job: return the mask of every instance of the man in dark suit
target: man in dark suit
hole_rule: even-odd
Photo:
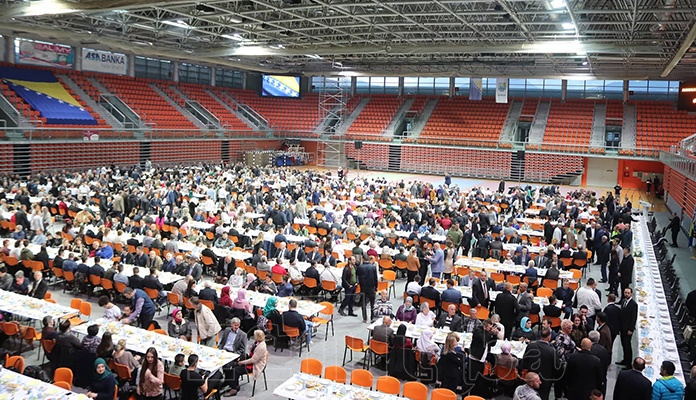
[[[147,264],[148,260],[148,256],[144,253],[143,248],[142,246],[138,246],[136,249],[136,254],[134,255],[134,259],[133,264],[140,267],[145,267]]]
[[[632,348],[632,344],[631,344],[636,324],[638,312],[638,308],[637,303],[633,300],[632,295],[633,292],[631,288],[626,288],[623,290],[624,296],[621,303],[621,311],[620,328],[621,342],[623,350],[623,359],[615,364],[629,366],[633,357]]]
[[[430,277],[428,286],[423,286],[421,290],[420,297],[421,299],[426,298],[435,301],[436,309],[440,309],[441,297],[440,292],[435,288],[436,282],[435,278]]]
[[[603,311],[607,318],[606,323],[610,330],[612,337],[612,345],[615,338],[620,334],[621,309],[620,306],[616,304],[616,295],[610,293],[607,297],[607,305]]]
[[[298,328],[301,337],[305,333],[307,329],[307,325],[304,319],[301,314],[296,311],[297,303],[296,299],[291,299],[288,306],[289,310],[282,313],[282,320],[284,324],[290,327]],[[311,339],[311,332],[309,336]],[[308,338],[308,342],[310,341]]]
[[[33,275],[34,279],[31,290],[28,292],[31,297],[43,300],[48,289],[48,283],[42,279],[43,275],[41,271],[35,271]]]
[[[513,329],[517,320],[518,308],[517,299],[512,293],[512,284],[507,282],[504,283],[502,292],[497,296],[495,304],[495,313],[499,315],[501,324],[505,327],[505,338],[510,338]]]
[[[544,236],[545,240],[548,244],[552,242],[553,234],[555,227],[551,222],[549,218],[547,216],[547,220],[544,224]]]
[[[633,271],[635,262],[630,250],[627,246],[623,249],[624,255],[623,259],[620,264],[618,277],[621,285],[622,292],[632,284],[633,280]],[[630,360],[626,361],[630,363]]]
[[[649,379],[644,376],[642,372],[645,367],[645,360],[639,357],[632,362],[632,369],[626,369],[620,372],[617,378],[613,394],[613,400],[651,400],[652,396],[652,385]]]
[[[217,276],[216,280],[222,283],[226,283],[228,278],[234,273],[235,269],[235,260],[229,255],[224,257],[220,257],[219,260],[216,274]]]
[[[596,356],[600,361],[603,368],[602,375],[603,378],[601,390],[603,393],[606,392],[606,378],[608,369],[611,362],[611,353],[604,346],[599,343],[600,336],[599,332],[593,330],[589,332],[588,337],[591,341],[592,345],[590,349],[590,353]]]
[[[490,304],[489,290],[495,290],[495,284],[494,279],[488,278],[486,270],[480,273],[480,278],[476,281],[474,283],[472,287],[472,297],[469,304],[473,307],[480,305],[486,308],[488,308]]]
[[[568,400],[588,400],[593,389],[601,390],[606,377],[602,375],[604,368],[599,358],[590,352],[592,345],[590,339],[586,338],[581,341],[580,346],[581,350],[574,353],[569,356],[566,363],[565,380],[566,386],[565,395]]]
[[[128,287],[135,289],[142,289],[143,287],[143,278],[137,274],[139,274],[139,268],[134,266],[133,270],[133,274],[127,279],[129,280]]]
[[[522,368],[534,372],[538,373],[542,381],[538,391],[539,395],[542,400],[548,400],[551,388],[553,383],[559,376],[562,365],[559,356],[554,347],[550,344],[552,335],[551,329],[541,329],[540,340],[529,343],[526,349],[522,361]]]
[[[600,266],[602,278],[601,282],[605,284],[608,280],[607,273],[607,264],[609,263],[611,250],[611,246],[606,235],[603,235],[600,240],[600,243],[596,247],[596,252],[597,262]]]
[[[605,312],[600,312],[596,314],[597,330],[599,332],[600,336],[598,343],[606,348],[610,355],[611,356],[613,344],[613,339],[610,327],[607,324],[607,316]]]
[[[485,395],[487,383],[486,379],[483,375],[485,364],[488,358],[493,358],[490,352],[491,347],[496,345],[498,330],[495,324],[489,319],[484,321],[482,326],[475,328],[472,337],[472,341],[470,346],[469,369],[468,382],[475,384],[469,393],[472,395]]]
[[[357,268],[357,277],[360,285],[362,296],[362,303],[361,301],[362,311],[363,323],[367,323],[367,310],[366,308],[368,300],[370,302],[371,320],[374,319],[374,305],[376,297],[376,293],[378,282],[376,264],[375,258],[371,255],[368,260]]]

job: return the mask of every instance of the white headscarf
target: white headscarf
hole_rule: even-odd
[[[416,347],[421,353],[436,354],[440,351],[439,346],[433,342],[433,332],[430,330],[423,330],[416,344]]]

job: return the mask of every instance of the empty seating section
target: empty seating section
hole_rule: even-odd
[[[583,170],[583,157],[579,156],[534,153],[526,152],[525,157],[525,171],[524,176],[527,181],[547,181],[555,176],[570,173],[575,173]]]
[[[151,144],[151,159],[153,163],[170,164],[177,164],[181,163],[203,161],[218,162],[222,161],[221,140],[205,140],[193,142],[183,141],[173,141],[167,142],[153,141]]]
[[[608,100],[606,103],[606,125],[622,126],[623,118],[623,110],[624,106],[622,101],[618,100]]]
[[[413,115],[419,115],[422,113],[429,98],[428,96],[413,96],[414,100],[414,101],[411,105],[408,111],[408,114]],[[407,97],[410,98],[411,96]]]
[[[511,167],[511,152],[497,151],[475,150],[452,148],[438,148],[403,146],[401,156],[401,168],[406,171],[420,173],[442,174],[447,173],[464,174],[497,179],[509,179]]]
[[[198,130],[197,127],[151,88],[148,84],[158,82],[150,79],[125,77],[101,74],[103,75],[97,75],[97,79],[111,92],[116,95],[137,113],[139,117],[154,128],[168,130]],[[173,131],[168,136],[186,136],[192,134],[184,131]]]
[[[519,120],[521,122],[532,122],[535,116],[538,105],[538,99],[532,98],[526,99],[519,99],[519,101],[523,101],[523,105]],[[517,99],[514,100],[517,101]]]
[[[482,101],[471,101],[463,97],[455,97],[453,98],[441,98],[424,128],[421,134],[420,142],[429,143],[429,142],[447,144],[465,144],[470,146],[496,147],[508,112],[509,104],[498,104],[489,98]],[[429,138],[437,138],[437,140],[429,140]]]
[[[310,93],[304,93],[300,99],[294,98],[265,98],[260,96],[256,91],[237,89],[230,89],[226,91],[240,103],[247,105],[263,116],[269,123],[270,127],[278,130],[291,131],[313,131],[319,123],[321,119],[319,111],[319,98],[318,94]]]
[[[682,208],[684,211],[696,209],[696,182],[686,177],[677,171],[665,165],[664,174],[664,190],[669,193],[670,201],[674,202],[677,206]]]
[[[383,131],[389,124],[398,110],[402,102],[402,98],[391,95],[372,95],[362,111],[348,129],[345,134],[350,138],[355,139],[365,136],[378,136],[383,135]]]
[[[668,102],[652,101],[636,101],[637,117],[637,121],[636,144],[638,149],[656,149],[654,150],[639,150],[640,155],[649,155],[649,153],[657,154],[657,150],[669,150],[670,146],[676,144],[682,139],[696,132],[696,117],[688,114],[684,111],[675,109],[674,105]]]
[[[72,169],[82,169],[98,167],[106,165],[133,165],[139,163],[140,149],[139,143],[124,142],[81,142],[59,143],[32,143],[30,151],[31,167],[32,172],[45,170]]]
[[[13,144],[0,144],[0,173],[9,173],[13,172],[14,168],[14,163]]]
[[[542,150],[572,152],[583,152],[588,150],[592,129],[594,110],[594,102],[586,100],[567,100],[565,103],[554,99],[551,103],[550,111],[543,139]]]
[[[348,157],[358,160],[368,168],[381,169],[385,169],[388,167],[389,155],[389,145],[384,145],[367,143],[363,143],[363,147],[359,150],[355,149],[353,141],[345,144],[345,152]]]
[[[178,87],[189,99],[197,102],[217,117],[224,128],[230,131],[250,132],[251,128],[228,109],[207,93],[206,90],[212,90],[214,87],[207,87],[203,85],[180,83]]]

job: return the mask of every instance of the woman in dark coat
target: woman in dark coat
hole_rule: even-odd
[[[389,358],[389,362],[387,370],[388,375],[405,380],[416,380],[416,374],[415,353],[413,349],[413,345],[410,338],[406,337],[407,328],[405,324],[401,324],[397,329],[396,333],[392,339],[392,347]]]

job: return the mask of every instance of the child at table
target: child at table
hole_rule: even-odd
[[[132,306],[128,305],[127,305],[125,306],[124,307],[123,312],[119,320],[122,323],[127,323],[124,321],[129,321],[127,324],[134,326],[138,325],[136,320],[131,320],[130,315],[132,314],[133,310],[132,311]]]
[[[175,356],[174,362],[169,369],[168,374],[176,376],[180,376],[182,370],[185,369],[185,355],[180,353]]]

